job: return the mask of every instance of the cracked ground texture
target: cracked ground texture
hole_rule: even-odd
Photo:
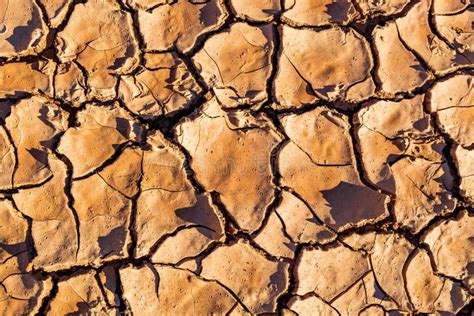
[[[266,314],[289,315],[472,315],[474,300],[474,8],[473,0],[0,0],[0,315],[229,315]]]

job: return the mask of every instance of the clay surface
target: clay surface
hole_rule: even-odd
[[[0,0],[0,315],[472,315],[474,304],[474,6],[473,0]]]

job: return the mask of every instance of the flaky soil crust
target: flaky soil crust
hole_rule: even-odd
[[[0,0],[0,315],[118,315],[236,315],[251,314],[314,315],[469,314],[473,308],[474,282],[474,177],[473,6],[468,0],[37,0]]]

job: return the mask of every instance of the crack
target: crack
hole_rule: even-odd
[[[207,229],[214,232],[215,231],[210,228],[205,226],[206,225],[196,224],[190,224],[186,225],[182,225],[178,226],[172,231],[164,234],[159,238],[157,240],[150,248],[149,252],[148,253],[148,257],[152,257],[154,254],[158,249],[168,238],[174,237],[181,231],[193,228],[202,228]],[[151,261],[152,263],[156,264],[159,262],[155,262]]]
[[[81,225],[78,213],[74,206],[75,200],[72,194],[73,176],[73,168],[72,164],[68,158],[57,151],[57,147],[59,143],[59,140],[62,134],[57,134],[57,140],[52,147],[52,152],[54,156],[63,162],[66,168],[66,174],[65,182],[64,191],[63,191],[67,198],[67,207],[71,210],[71,214],[75,223],[77,248],[76,249],[76,260],[79,253],[81,246],[81,242],[80,225]]]
[[[384,315],[389,315],[392,311],[396,313],[400,312],[396,310],[388,310],[382,305],[375,303],[371,303],[373,304],[368,304],[364,306],[365,307],[360,310],[360,315],[362,312],[366,312],[368,316],[369,314],[367,312],[368,309],[372,307],[377,307],[381,309],[384,313]]]
[[[43,22],[48,26],[48,30],[50,30],[50,22],[45,6],[38,0],[33,0],[33,3],[39,8],[42,22]],[[8,9],[8,5],[9,1],[7,1],[7,11]],[[6,10],[5,13],[6,15]],[[3,20],[2,21],[3,23]]]
[[[408,302],[407,306],[412,310],[414,309],[414,305],[409,291],[408,290],[407,270],[410,263],[413,259],[415,255],[416,255],[419,248],[418,247],[414,247],[414,249],[410,252],[405,261],[402,268],[403,285],[405,294],[406,294],[408,301]]]
[[[292,143],[300,150],[306,155],[313,165],[314,164],[315,166],[324,167],[346,167],[354,165],[351,163],[329,164],[319,163],[313,160],[309,153],[308,153],[300,147],[297,143],[290,139],[291,144]]]
[[[37,253],[37,252],[33,236],[33,219],[19,210],[13,198],[8,199],[12,205],[14,210],[20,214],[22,218],[26,220],[27,224],[26,240],[25,240],[27,248],[26,252],[27,251],[29,255],[29,262],[30,262],[36,257]]]
[[[231,306],[230,310],[225,313],[225,316],[231,316],[233,313],[235,309],[236,311],[237,307],[238,309],[239,303],[236,301],[232,307]]]
[[[282,25],[296,29],[309,29],[317,31],[321,31],[326,30],[337,27],[342,28],[347,27],[347,25],[343,25],[333,22],[328,22],[317,25],[315,25],[307,23],[297,22],[290,19],[282,15],[279,22],[281,26]]]
[[[452,187],[448,191],[459,201],[463,204],[469,205],[464,197],[461,193],[460,188],[462,178],[458,170],[454,161],[453,153],[456,143],[449,134],[445,133],[439,126],[437,117],[436,112],[429,112],[429,104],[431,101],[431,94],[428,93],[423,102],[423,110],[425,114],[431,117],[430,124],[436,133],[442,137],[446,146],[443,148],[442,153],[444,157],[449,170],[449,174],[453,177],[453,182]],[[451,76],[447,78],[454,77]]]
[[[371,12],[367,13],[375,16],[369,16],[369,19],[362,19],[354,22],[351,26],[355,28],[361,33],[366,34],[372,34],[372,32],[375,27],[383,25],[388,22],[396,20],[403,17],[407,15],[410,10],[417,4],[423,0],[413,0],[405,4],[401,10],[397,13],[388,15],[384,15],[380,12]],[[357,1],[358,0],[351,0],[355,7],[358,7],[362,11]],[[363,17],[367,18],[367,16]]]
[[[316,213],[307,201],[297,192],[293,189],[289,187],[283,186],[281,186],[282,190],[283,190],[290,193],[291,194],[303,203],[310,211],[318,223],[320,225],[329,230],[333,233],[337,235],[337,232],[333,229],[327,225],[322,220]]]
[[[434,10],[434,5],[432,4],[431,8],[430,13],[433,17],[440,16],[454,16],[458,15],[467,11],[470,11],[474,6],[472,3],[466,2],[467,6],[466,4],[463,8],[456,10],[458,11],[454,11],[447,13],[435,13]]]
[[[298,242],[296,242],[288,232],[286,226],[286,224],[281,216],[278,212],[276,208],[274,211],[276,216],[277,216],[283,228],[283,232],[284,236],[294,244],[298,244]],[[301,230],[304,231],[306,227],[306,226]],[[307,225],[307,223],[304,224]]]
[[[194,260],[196,262],[197,268],[195,272],[195,273],[200,274],[202,271],[202,260],[212,253],[215,249],[223,244],[221,241],[212,240],[208,245],[208,246],[199,253],[197,255],[185,257],[179,260],[179,261],[174,265],[179,267],[180,266],[186,263]],[[208,229],[207,227],[204,229]]]
[[[281,28],[277,25],[274,24],[272,27],[273,39],[273,49],[272,53],[270,57],[270,63],[271,69],[269,77],[267,78],[266,87],[266,91],[267,101],[262,104],[261,108],[265,108],[268,105],[275,102],[275,90],[274,83],[279,69],[279,60],[281,57],[283,47],[282,46],[282,41]],[[280,16],[277,16],[276,19],[280,19]],[[285,0],[280,0],[281,3]]]
[[[156,266],[170,267],[174,269],[175,269],[192,273],[197,279],[207,282],[215,283],[217,284],[227,291],[235,300],[237,302],[244,308],[246,312],[250,313],[250,311],[242,301],[238,295],[227,286],[218,280],[206,278],[190,270],[178,267],[172,264],[165,264],[161,263],[157,264],[152,264],[148,262],[144,263],[148,265]]]
[[[401,308],[398,302],[385,291],[378,280],[376,273],[375,273],[373,264],[372,260],[372,256],[369,254],[367,254],[370,269],[373,275],[375,284],[382,293],[384,295],[383,298],[380,299],[379,304],[381,303],[383,299],[387,298],[391,301],[395,303],[399,309]]]
[[[420,64],[428,73],[428,78],[432,78],[433,77],[435,72],[434,71],[430,66],[427,61],[425,61],[421,55],[414,49],[409,46],[403,38],[400,33],[400,31],[397,23],[394,23],[397,33],[398,38],[403,47],[415,57]]]
[[[358,173],[358,177],[363,184],[367,187],[377,192],[381,192],[386,195],[390,197],[391,201],[393,198],[393,194],[376,186],[371,183],[371,181],[366,178],[366,174],[363,161],[362,160],[362,153],[361,148],[359,143],[356,129],[357,113],[354,113],[351,119],[347,120],[350,126],[349,131],[351,142],[353,154],[352,155],[355,162],[354,166]]]
[[[120,156],[125,149],[132,146],[133,145],[139,146],[139,144],[133,141],[126,141],[120,144],[119,144],[113,155],[105,161],[98,167],[93,170],[90,171],[83,175],[75,177],[72,178],[72,181],[78,181],[86,179],[94,175],[99,173],[105,169],[107,167],[113,164]],[[64,156],[67,159],[69,164],[71,164],[71,171],[73,167],[71,162],[70,162],[68,158],[63,155],[60,156]]]
[[[53,175],[51,175],[49,176],[40,182],[34,184],[30,184],[22,185],[14,187],[11,189],[7,189],[1,190],[0,188],[0,193],[5,194],[13,194],[17,193],[21,190],[25,190],[35,188],[41,187],[42,186],[48,182],[53,178]]]
[[[335,296],[328,302],[331,303],[332,303],[345,294],[349,291],[361,281],[363,283],[363,279],[373,271],[369,270],[359,277],[351,284],[348,286]],[[364,287],[365,290],[365,284],[363,284]],[[365,294],[367,298],[367,294],[365,292]]]
[[[29,249],[21,251],[20,251],[16,253],[10,254],[9,254],[10,256],[4,259],[3,258],[1,262],[0,260],[0,264],[4,264],[13,259],[16,258],[21,255],[25,253],[29,253]],[[0,247],[3,247],[3,245],[4,244],[0,243]]]
[[[133,31],[134,39],[138,47],[138,51],[139,65],[144,65],[144,60],[145,42],[143,37],[140,31],[138,17],[138,10],[134,10],[128,7],[123,1],[124,0],[117,0],[116,2],[120,7],[122,11],[127,12],[130,17],[131,15],[132,27]]]
[[[215,0],[219,8],[222,12],[223,16],[220,20],[219,25],[210,30],[209,30],[202,34],[198,35],[192,48],[182,53],[187,56],[192,56],[196,55],[198,51],[202,50],[206,41],[211,37],[221,32],[226,29],[234,22],[235,18],[233,19],[232,15],[232,11],[229,7],[227,1],[223,0]],[[173,51],[179,51],[174,46]]]
[[[114,267],[114,272],[116,276],[116,294],[119,300],[119,303],[118,310],[121,316],[122,314],[127,315],[129,312],[130,308],[128,303],[124,298],[124,291],[122,281],[118,270],[117,267]],[[128,266],[129,263],[127,263],[122,266]]]
[[[252,239],[262,232],[265,228],[268,222],[271,215],[280,204],[281,202],[281,190],[277,188],[274,191],[274,195],[271,202],[269,203],[265,209],[265,211],[261,222],[259,226],[254,231],[249,234],[252,238]]]
[[[136,85],[138,82],[144,86],[145,86],[148,91],[147,92],[152,96],[154,101],[158,104],[162,111],[162,113],[165,113],[166,109],[166,107],[156,95],[155,97],[155,93],[144,81],[140,81],[135,77],[137,76],[133,76],[133,80]],[[121,81],[122,80],[118,80],[118,85],[120,85]],[[119,88],[120,87],[117,87],[117,91]],[[124,103],[125,107],[127,106]],[[118,96],[118,93],[117,94]]]
[[[13,149],[14,158],[14,162],[13,171],[11,177],[10,186],[11,184],[11,188],[13,191],[15,181],[14,180],[16,172],[18,168],[18,160],[19,162],[18,155],[18,150],[15,144],[12,136],[9,130],[2,124],[0,127],[4,132],[7,137],[9,144]],[[38,184],[41,185],[43,184]]]
[[[277,310],[279,311],[283,310],[283,308],[288,306],[288,303],[296,289],[297,280],[296,278],[297,268],[299,261],[300,256],[301,258],[301,253],[304,247],[303,245],[297,245],[294,256],[295,259],[291,261],[288,267],[288,282],[287,291],[283,293],[278,297],[277,302]]]
[[[221,84],[225,86],[224,80],[221,72],[220,69],[219,65],[214,59],[207,51],[204,47],[202,50],[209,58],[214,64],[216,67],[220,78]]]
[[[431,249],[428,244],[424,243],[419,244],[419,248],[424,250],[428,256],[430,263],[430,265],[434,275],[436,276],[444,279],[443,281],[449,280],[457,284],[462,288],[468,293],[472,294],[472,290],[462,282],[464,281],[451,276],[446,274],[439,271],[436,264],[436,260],[434,255]]]
[[[229,84],[240,76],[242,75],[249,74],[259,71],[271,66],[270,64],[266,64],[262,66],[254,69],[241,72],[240,72],[228,81],[227,84]],[[226,88],[231,88],[230,86],[228,87],[223,87]],[[234,90],[236,89],[232,87],[233,91]],[[241,98],[240,95],[239,97]]]
[[[314,89],[312,85],[301,73],[296,66],[297,65],[294,65],[290,58],[286,55],[286,54],[282,49],[282,56],[286,56],[285,57],[291,65],[298,75],[308,86],[311,90],[312,93],[317,97],[322,100],[327,100],[329,99],[318,92],[318,91]]]
[[[102,298],[105,302],[107,306],[107,307],[112,308],[114,307],[109,301],[104,285],[100,279],[99,271],[96,271],[94,275],[94,278],[101,293],[102,297]]]
[[[469,61],[471,60],[465,55],[461,52],[460,47],[455,47],[457,46],[453,44],[438,30],[435,19],[437,15],[433,13],[434,9],[433,1],[431,1],[430,6],[428,10],[427,19],[430,30],[433,34],[451,49],[468,60]],[[468,5],[465,9],[458,13],[464,12],[463,11],[468,9],[472,5]]]
[[[233,23],[241,22],[260,27],[269,22],[250,21],[235,16],[228,2],[219,1],[219,5],[227,11],[219,26],[213,30],[200,35],[191,49],[184,53],[172,50],[168,52],[178,55],[202,90],[189,103],[187,108],[152,119],[144,119],[132,113],[121,100],[114,98],[116,102],[149,130],[159,130],[165,137],[184,157],[184,169],[188,180],[197,194],[210,194],[216,215],[224,222],[225,242],[213,241],[196,256],[185,257],[176,264],[165,265],[178,269],[180,264],[193,260],[198,261],[198,273],[192,271],[199,279],[217,283],[229,292],[237,301],[227,313],[231,313],[241,304],[245,310],[250,311],[233,291],[217,281],[204,279],[200,275],[200,262],[217,248],[226,245],[231,245],[242,239],[268,259],[274,261],[281,261],[254,243],[253,238],[264,229],[272,212],[276,214],[282,224],[284,236],[291,240],[284,222],[277,210],[283,192],[289,192],[304,203],[319,224],[338,236],[325,246],[330,247],[341,241],[341,237],[372,231],[399,234],[408,239],[412,244],[427,251],[435,275],[457,283],[461,281],[437,272],[429,247],[420,242],[423,235],[439,222],[453,218],[465,208],[472,214],[472,209],[460,193],[459,186],[461,179],[453,160],[452,150],[457,143],[446,134],[441,132],[436,120],[436,113],[429,113],[424,100],[424,111],[433,118],[432,123],[437,133],[445,140],[446,146],[443,155],[454,179],[453,188],[448,190],[460,203],[451,214],[437,215],[417,234],[412,234],[402,229],[393,229],[393,205],[395,197],[371,184],[366,175],[357,136],[357,124],[353,121],[356,114],[364,104],[381,100],[397,101],[427,93],[437,81],[462,73],[472,74],[468,69],[455,70],[443,75],[434,74],[434,78],[412,91],[405,91],[389,96],[376,95],[357,103],[354,108],[342,112],[352,117],[350,131],[355,163],[339,165],[321,164],[313,161],[311,157],[286,135],[277,115],[287,113],[300,114],[320,106],[320,101],[302,106],[275,110],[270,107],[275,101],[274,81],[278,70],[280,58],[286,58],[304,82],[312,89],[315,96],[324,99],[299,72],[282,50],[281,27],[285,25],[307,30],[306,25],[296,25],[281,17],[285,0],[280,0],[281,11],[273,19],[274,47],[271,56],[271,71],[266,83],[267,98],[258,109],[250,109],[251,114],[262,113],[269,117],[277,132],[285,136],[272,150],[270,160],[274,193],[271,203],[267,206],[260,227],[250,234],[242,230],[222,202],[219,192],[208,192],[199,182],[191,166],[192,157],[177,141],[178,133],[174,129],[182,119],[192,116],[214,93],[207,85],[191,59],[196,53],[203,49],[207,39],[221,32]],[[278,155],[282,148],[291,141],[317,166],[354,166],[357,170],[362,183],[372,189],[389,195],[391,199],[387,207],[390,216],[378,222],[356,227],[351,227],[338,233],[324,224],[305,200],[291,188],[281,185],[282,177],[279,172]],[[118,268],[128,266],[151,265],[150,260],[154,251],[142,257],[136,257],[137,233],[136,220],[138,199],[143,190],[141,186],[143,175],[143,154],[138,193],[130,198],[132,202],[128,231],[132,239],[127,246],[129,257],[113,259],[96,267],[92,264],[76,265],[55,271],[46,272],[41,268],[33,267],[33,273],[52,277],[53,289],[39,304],[38,315],[47,314],[50,303],[57,295],[59,278],[81,271],[90,270],[96,271],[95,277],[106,303],[110,307],[104,286],[99,277],[100,270],[113,265],[116,274]],[[397,15],[364,17],[357,1],[349,0],[362,18],[351,22],[342,29],[353,28],[367,40],[372,54],[372,65],[369,76],[374,80],[377,92],[381,90],[381,82],[377,76],[378,60],[371,34],[375,27],[404,16],[421,0],[410,1]],[[42,17],[50,28],[45,49],[36,56],[25,56],[8,59],[0,58],[0,64],[10,61],[35,61],[39,59],[53,60],[59,64],[55,42],[57,34],[65,28],[76,6],[87,1],[75,0],[68,4],[66,16],[57,28],[52,29],[44,7],[39,0],[33,0],[40,8]],[[66,165],[67,175],[64,191],[75,220],[79,251],[80,244],[79,221],[73,205],[75,201],[70,191],[73,181],[84,179],[100,172],[116,161],[125,148],[146,145],[127,142],[120,145],[113,156],[96,169],[80,177],[72,178],[72,166],[69,160],[53,150],[54,154]],[[296,243],[295,259],[290,261],[288,269],[288,288],[277,299],[277,308],[279,314],[293,296],[297,284],[296,275],[298,260],[304,247],[319,245],[315,243]],[[134,38],[139,50],[139,64],[144,67],[145,44],[139,27],[137,10],[132,9],[124,0],[117,0],[120,10],[131,16]],[[0,190],[7,200],[14,202],[11,196],[20,190],[42,186],[53,178],[53,174],[42,182],[30,185],[15,187],[14,176],[18,167],[18,153],[9,131],[3,126],[14,151],[15,162],[10,189]],[[76,115],[86,104],[98,101],[93,98],[76,108],[55,97],[54,101],[69,114],[69,127],[76,126]],[[116,295],[120,298],[119,313],[130,313],[130,307],[124,296],[123,284],[118,276]],[[31,260],[36,254],[32,231],[32,219],[22,214],[28,224],[27,241]],[[432,32],[452,49],[462,55],[451,43],[441,36],[435,26],[433,8],[431,4],[428,19]],[[202,225],[180,226],[156,241],[152,248],[156,250],[167,237],[172,237],[182,230],[192,227],[206,227]],[[378,282],[372,267],[371,258],[368,254],[371,270],[361,277],[367,301],[367,291],[363,277],[373,272],[376,284],[383,294],[397,304],[383,289]],[[398,36],[404,47],[411,52],[428,71],[433,72],[417,52],[408,47],[401,37],[397,27]],[[74,59],[86,82],[86,94],[90,95],[89,77],[85,68]],[[406,293],[406,269],[414,254],[414,249],[404,263],[404,286]],[[310,28],[314,30],[323,30],[335,27],[333,24]],[[472,298],[462,310],[467,311],[474,306]],[[327,102],[331,108],[339,108],[340,104],[336,102]],[[379,304],[368,304],[363,309],[375,306],[386,309]],[[56,85],[53,79],[53,95],[56,96]],[[162,4],[156,4],[147,11],[151,11]],[[52,74],[54,79],[57,74],[57,66]],[[152,188],[169,191],[165,188]],[[15,211],[20,212],[14,204]],[[133,72],[138,72],[138,66]],[[354,286],[356,282],[345,291]]]
[[[215,191],[211,191],[210,194],[212,202],[220,212],[224,219],[224,226],[226,234],[226,242],[235,238],[235,234],[239,231],[241,231],[240,227],[237,223],[234,217],[230,214],[225,206],[221,200],[219,192]]]
[[[422,189],[422,188],[418,186],[416,182],[413,180],[407,174],[406,177],[413,185],[416,189],[418,191],[429,201],[433,201],[434,199],[435,198],[431,196],[423,190]]]
[[[455,220],[459,215],[462,212],[467,209],[462,205],[461,206],[457,206],[453,211],[446,214],[438,214],[429,221],[414,237],[417,240],[421,240],[426,233],[430,231],[433,227],[435,227],[439,224],[449,220]],[[426,243],[420,242],[418,242],[416,246],[421,247]]]
[[[40,306],[36,315],[37,316],[45,315],[49,314],[50,308],[50,304],[52,301],[56,296],[58,292],[58,279],[54,277],[52,279],[52,287],[49,293],[49,295],[45,296],[40,304]]]
[[[87,96],[89,96],[91,92],[91,89],[88,83],[89,75],[85,67],[76,60],[72,60],[71,63],[73,63],[79,70],[82,74],[82,76],[84,80],[84,86],[81,85],[81,86],[84,90],[84,94]],[[84,106],[85,108],[85,103]],[[84,107],[79,107],[82,108]]]
[[[140,176],[138,180],[137,187],[138,185],[138,191],[135,196],[131,198],[132,203],[131,208],[129,222],[128,231],[130,235],[130,243],[127,248],[128,255],[132,257],[136,257],[136,251],[138,236],[138,231],[136,227],[137,213],[137,207],[138,199],[143,191],[142,186],[143,179],[144,173],[143,165],[144,157],[144,152],[142,151],[141,159],[140,164]]]

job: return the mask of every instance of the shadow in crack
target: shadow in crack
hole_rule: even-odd
[[[333,189],[321,191],[325,200],[326,200],[331,209],[330,212],[331,216],[334,221],[331,226],[338,228],[350,223],[356,223],[366,219],[373,219],[383,214],[385,210],[385,195],[371,189],[365,186],[354,184],[342,181],[335,187]]]
[[[206,196],[204,195],[198,195],[195,204],[189,207],[185,208],[178,209],[174,212],[178,217],[187,222],[193,224],[201,225],[206,227],[211,230],[203,229],[198,230],[208,238],[212,238],[212,230],[216,231],[216,232],[220,230],[220,224],[218,219]]]
[[[465,294],[463,292],[462,287],[458,286],[452,286],[450,293],[451,301],[454,307],[455,306],[462,306],[465,304],[463,298]]]
[[[34,289],[37,285],[37,280],[30,274],[21,274],[21,280],[22,284],[25,289]]]
[[[76,303],[77,310],[71,313],[64,314],[67,316],[89,315],[90,315],[94,314],[93,313],[91,310],[91,306],[86,302],[80,302]],[[90,313],[92,312],[92,314]]]
[[[205,227],[197,227],[196,229],[199,233],[203,235],[207,238],[210,239],[214,239],[215,237],[215,233],[214,231],[209,229]]]
[[[333,22],[342,22],[347,20],[349,15],[349,10],[351,6],[351,2],[349,1],[337,1],[326,5],[326,11],[325,11],[330,17],[330,21]]]
[[[47,106],[43,105],[39,110],[39,114],[38,117],[42,123],[49,127],[50,129],[55,130],[56,130],[56,128],[51,122],[48,118],[49,112],[50,111]]]
[[[415,65],[410,65],[409,68],[413,69],[419,72],[420,74],[420,78],[423,80],[427,78],[428,76],[427,72],[426,74],[426,68],[419,64],[413,64]]]
[[[316,91],[320,94],[327,97],[330,93],[334,93],[336,90],[337,86],[335,85],[328,85],[321,88],[316,88]]]
[[[31,149],[27,149],[28,153],[37,161],[41,163],[42,165],[47,166],[48,164],[48,153],[34,148],[29,148]]]
[[[100,249],[100,253],[101,259],[111,254],[117,254],[121,252],[125,242],[127,233],[125,226],[121,226],[115,228],[107,235],[103,237],[98,237],[98,241]]]
[[[110,66],[106,69],[113,70],[117,70],[124,65],[125,65],[127,61],[135,55],[135,48],[133,44],[129,41],[125,41],[118,44],[117,48],[120,47],[126,46],[126,47],[125,51],[122,57],[119,57],[115,59],[113,65]],[[114,49],[115,48],[111,48],[110,50]]]
[[[286,269],[286,265],[283,261],[278,263],[278,268],[276,272],[270,276],[270,283],[273,288],[274,286],[274,291],[278,293],[279,293],[285,290],[286,286],[286,280],[284,276],[284,273],[281,272]],[[263,304],[262,308],[266,309],[271,310],[273,302],[269,302],[265,304]]]
[[[14,244],[6,244],[2,242],[0,242],[0,249],[4,250],[5,251],[10,255],[15,255],[27,250],[28,247],[26,242],[22,242]]]
[[[12,35],[6,39],[15,49],[17,51],[21,51],[26,50],[30,46],[33,33],[35,30],[35,24],[40,25],[40,18],[38,10],[32,9],[32,17],[25,26],[19,26],[14,29]],[[38,39],[35,40],[38,41]]]
[[[280,10],[276,9],[262,9],[262,12],[269,15],[274,15],[278,14]]]
[[[10,260],[16,260],[16,264],[20,272],[21,271],[26,271],[32,257],[28,251],[28,242],[22,242],[15,244],[8,244],[0,243],[0,250],[7,252],[11,257],[7,258],[2,258],[4,264]]]
[[[469,276],[473,276],[474,274],[474,260],[473,262],[469,262],[466,268],[467,271]],[[470,237],[471,242],[473,239],[474,241],[474,237]]]
[[[124,138],[128,138],[130,134],[131,130],[130,126],[129,121],[125,119],[120,117],[116,117],[115,119],[116,123],[116,128]]]
[[[153,273],[154,277],[154,284],[156,297],[159,299],[160,280],[160,277],[158,272],[153,266],[151,263],[148,262],[144,265]]]
[[[419,131],[423,131],[429,128],[429,119],[428,117],[424,117],[413,123],[413,127]]]
[[[104,287],[111,292],[116,293],[117,289],[117,284],[119,276],[118,277],[118,272],[112,267],[109,266],[104,269],[103,270],[102,272],[105,276],[105,282],[103,282]],[[117,300],[117,295],[115,293],[115,299]]]
[[[219,19],[219,17],[221,13],[218,6],[217,7],[217,2],[210,2],[202,7],[200,10],[200,18],[202,25],[207,26],[213,25],[217,23]]]

